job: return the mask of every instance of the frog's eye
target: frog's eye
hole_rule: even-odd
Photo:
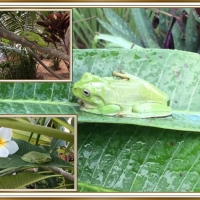
[[[87,97],[91,96],[90,95],[90,92],[88,90],[84,89],[83,92],[83,94]]]

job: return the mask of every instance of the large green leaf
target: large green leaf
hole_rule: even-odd
[[[196,52],[198,51],[199,47],[197,27],[197,24],[195,18],[193,14],[194,11],[195,13],[194,9],[191,9],[189,14],[186,26],[185,36],[186,38],[186,49],[187,51]]]
[[[156,128],[131,125],[103,124],[90,124],[80,124],[78,128],[79,137],[78,138],[78,171],[79,191],[86,192],[90,191],[107,192],[115,191],[128,192],[189,192],[193,191],[200,192],[200,186],[199,176],[200,170],[200,153],[200,140],[199,133],[194,133]]]
[[[159,30],[165,32],[166,34],[169,28],[170,22],[172,19],[171,17],[163,13],[162,12],[169,13],[173,12],[172,11],[172,8],[168,8],[164,7],[165,8],[159,8],[160,12],[161,11],[159,14],[159,22],[158,27],[159,25]],[[152,15],[153,17],[156,15]],[[153,19],[152,20],[153,22]]]
[[[173,115],[170,117],[162,118],[140,119],[117,117],[112,117],[100,115],[96,115],[79,111],[79,107],[74,107],[74,111],[78,114],[78,118],[79,122],[93,122],[110,123],[133,124],[166,128],[171,129],[194,131],[200,131],[200,106],[199,102],[200,96],[200,81],[199,83],[200,74],[198,64],[200,62],[200,58],[198,54],[187,52],[174,50],[152,49],[143,49],[127,50],[119,49],[117,50],[75,50],[73,55],[74,59],[73,63],[74,71],[73,81],[75,82],[80,79],[85,72],[90,72],[103,77],[107,76],[111,76],[113,69],[118,71],[122,69],[129,73],[134,74],[141,78],[142,78],[153,84],[166,93],[167,93],[170,98],[170,105],[173,110]],[[69,93],[70,97],[73,94]],[[70,90],[71,84],[68,89]]]

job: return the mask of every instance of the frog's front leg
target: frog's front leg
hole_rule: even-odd
[[[151,102],[145,101],[147,102],[139,102],[135,103],[132,107],[132,115],[139,118],[146,118],[157,117],[161,117],[168,116],[172,114],[172,111],[170,107],[169,107],[165,104],[157,102]]]
[[[117,115],[121,110],[120,106],[116,105],[105,105],[107,106],[103,106],[98,108],[87,108],[83,107],[85,106],[81,107],[81,110],[88,112],[97,114],[112,115]]]

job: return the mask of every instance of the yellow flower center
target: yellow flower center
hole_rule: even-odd
[[[5,145],[6,142],[2,139],[4,138],[0,138],[0,147]]]

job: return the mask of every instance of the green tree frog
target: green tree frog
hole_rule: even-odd
[[[44,47],[47,46],[46,42],[43,40],[41,36],[33,32],[29,31],[24,31],[26,32],[21,33],[21,37],[22,36],[27,39],[27,40],[36,44],[36,45]]]
[[[172,111],[168,104],[169,99],[167,95],[153,85],[142,79],[136,76],[127,73],[123,71],[120,73],[114,71],[112,75],[122,78],[119,80],[112,77],[101,77],[94,75],[90,73],[85,73],[79,81],[75,83],[72,89],[73,94],[80,99],[79,102],[81,106],[81,110],[92,113],[106,115],[113,115],[129,117],[139,118],[162,117],[171,115]]]
[[[40,164],[48,162],[49,162],[53,159],[49,156],[51,155],[47,153],[42,153],[34,151],[30,151],[32,152],[29,152],[25,154],[21,157],[22,160],[30,163],[35,163]]]

